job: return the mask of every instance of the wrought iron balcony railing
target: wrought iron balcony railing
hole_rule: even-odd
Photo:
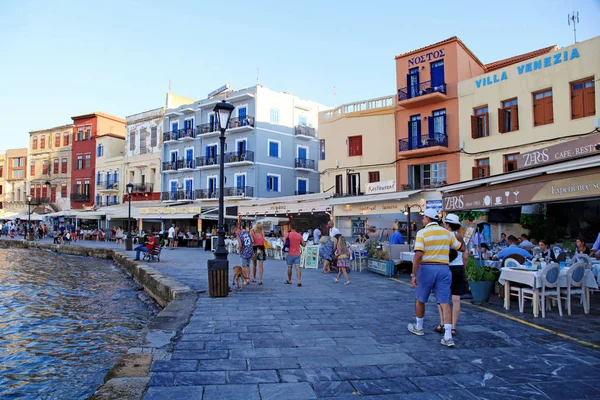
[[[315,160],[300,158],[296,158],[295,161],[295,168],[299,168],[312,170],[316,171],[317,170]]]
[[[133,188],[132,193],[138,193],[153,192],[153,183],[136,183],[138,184],[133,184]]]
[[[432,85],[432,81],[425,81],[427,82],[422,82],[417,85],[412,85],[402,88],[398,90],[398,101],[402,101],[413,98],[433,93],[441,93],[446,94],[446,83],[440,83],[436,85]]]
[[[298,136],[298,135],[307,136],[315,138],[317,137],[317,133],[315,128],[310,127],[302,125],[299,125],[295,127],[295,135]]]
[[[416,136],[406,139],[399,139],[399,152],[431,147],[438,146],[448,147],[448,138],[446,134],[442,133],[436,133],[432,135],[424,135]]]
[[[89,194],[73,193],[70,196],[71,201],[73,201],[86,202],[90,200],[90,196]]]

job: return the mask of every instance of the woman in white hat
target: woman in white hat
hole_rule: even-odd
[[[468,260],[468,252],[458,252],[453,249],[449,249],[450,253],[450,259],[449,266],[452,276],[451,290],[452,308],[452,336],[456,335],[456,328],[460,312],[460,304],[461,296],[466,293],[466,279],[465,266]],[[459,231],[461,224],[457,215],[449,213],[443,221],[445,228],[449,231],[462,243],[464,243],[463,237]],[[435,327],[435,331],[444,334],[442,308],[438,303],[438,308],[440,316],[440,325]]]

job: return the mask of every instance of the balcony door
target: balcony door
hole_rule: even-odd
[[[106,175],[106,188],[109,188],[112,182],[111,181],[111,176],[110,172],[107,172]],[[99,181],[98,183],[100,183]]]
[[[51,188],[51,202],[56,202],[56,185],[52,185]]]
[[[179,154],[177,150],[173,151],[171,151],[171,163],[174,164],[175,164],[179,157]]]
[[[418,97],[419,87],[419,68],[415,67],[410,69],[407,78],[407,90],[408,98]]]
[[[171,181],[170,182],[170,199],[172,200],[176,200],[177,198],[177,181],[175,180]]]
[[[412,115],[408,124],[409,142],[409,150],[418,149],[419,147],[421,132],[421,115]]]
[[[247,148],[247,144],[246,140],[239,140],[241,141],[237,141],[236,146],[237,144],[237,156],[241,158],[246,152]]]
[[[185,193],[186,199],[190,200],[193,199],[193,180],[191,179],[186,179],[185,182]]]
[[[432,116],[429,120],[429,131],[428,135],[430,139],[435,139],[433,138],[441,139],[441,135],[442,136],[446,134],[446,109],[441,109],[443,110],[438,110],[434,111]]]
[[[443,91],[444,77],[444,62],[445,61],[442,60],[431,63],[431,86],[434,90],[439,92]]]
[[[192,129],[193,129],[194,119],[192,118],[190,119],[188,119],[184,120],[184,126],[185,134],[187,135],[191,135]]]
[[[347,175],[347,194],[352,196],[356,196],[360,194],[360,175],[357,173],[352,173]]]
[[[193,148],[189,148],[184,151],[186,151],[186,155],[185,159],[186,165],[188,168],[192,168],[193,166],[194,151]]]
[[[216,144],[214,145],[206,146],[205,151],[206,149],[206,161],[208,165],[212,164],[216,164],[217,160],[217,146]]]
[[[209,177],[207,182],[208,190],[208,197],[211,198],[216,198],[216,195],[217,181],[216,177]]]
[[[45,199],[46,198],[48,197],[48,193],[47,192],[48,188],[47,185],[43,185],[41,189],[42,193],[42,196],[41,197]]]
[[[238,110],[238,119],[240,124],[242,124],[243,123],[245,119],[247,114],[247,110],[246,107],[240,107]]]
[[[298,179],[297,184],[297,189],[298,195],[306,194],[307,192],[307,180],[303,179]]]
[[[236,175],[236,188],[239,189],[244,189],[246,185],[246,175],[244,174],[239,174],[241,175]]]

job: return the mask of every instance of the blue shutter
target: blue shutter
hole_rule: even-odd
[[[416,140],[415,136],[413,132],[412,127],[413,121],[408,120],[408,150],[411,150],[415,148]]]
[[[428,137],[433,139],[435,137],[434,124],[435,118],[439,118],[437,117],[430,116],[428,120]]]
[[[298,158],[302,160],[306,161],[307,157],[307,152],[306,148],[300,147],[298,149]]]
[[[271,176],[267,175],[267,191],[271,191],[272,190],[271,186],[271,182],[270,177]]]
[[[118,183],[119,181],[119,173],[120,172],[116,171],[114,173],[114,183]]]
[[[246,108],[244,107],[238,109],[238,118],[240,122],[243,122],[246,117]]]
[[[273,191],[277,192],[278,190],[279,192],[278,178],[279,177],[273,177]]]
[[[306,180],[299,180],[298,183],[298,194],[306,194],[307,188],[307,184]]]

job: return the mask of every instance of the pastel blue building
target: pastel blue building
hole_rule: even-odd
[[[219,198],[219,155],[222,150],[225,154],[225,179],[224,196],[230,200],[245,198],[270,198],[319,192],[318,156],[319,152],[318,133],[318,112],[327,108],[315,102],[303,100],[291,94],[276,92],[258,85],[233,92],[225,85],[223,91],[196,102],[167,110],[165,115],[162,160],[162,201],[189,201]],[[225,149],[220,149],[218,125],[213,110],[216,103],[225,99],[235,106],[226,135]]]

